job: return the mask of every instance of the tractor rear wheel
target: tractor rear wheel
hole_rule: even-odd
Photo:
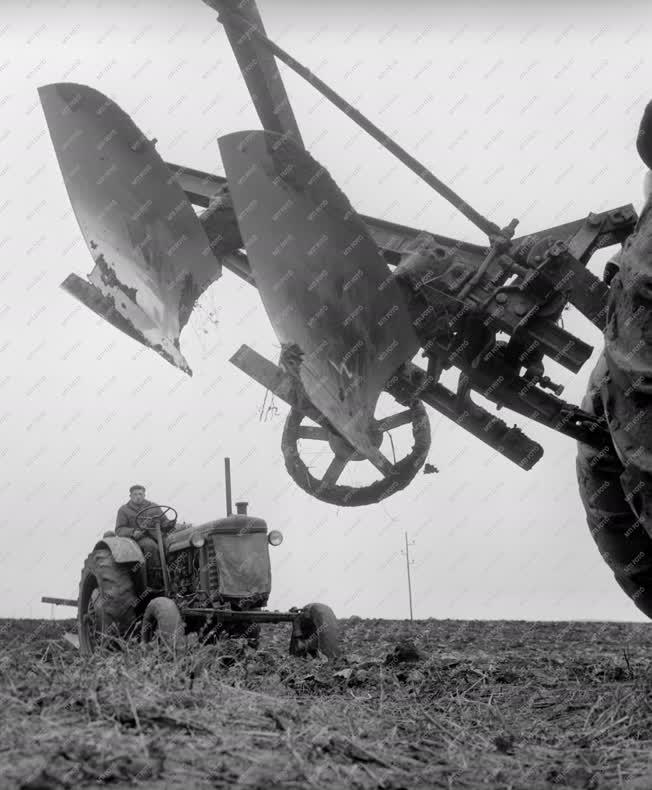
[[[136,586],[130,566],[116,563],[109,548],[98,548],[87,557],[81,574],[78,608],[78,623],[80,650],[81,654],[87,656],[102,646],[115,646],[126,636],[136,621],[136,607],[137,603]]]
[[[143,616],[141,636],[144,644],[156,642],[165,649],[173,653],[184,648],[185,642],[185,626],[177,605],[170,599],[162,596],[153,599],[148,605]]]
[[[331,660],[339,655],[339,631],[336,617],[332,609],[324,604],[312,603],[304,607],[293,623],[293,629],[290,644],[290,655],[298,657],[316,657],[321,653]]]

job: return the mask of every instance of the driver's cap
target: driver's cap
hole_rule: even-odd
[[[146,488],[142,485],[136,484],[137,485],[132,485],[129,489],[130,494],[138,490],[145,492]]]

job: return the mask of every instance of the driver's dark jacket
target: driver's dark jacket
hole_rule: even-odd
[[[130,501],[118,509],[116,520],[115,532],[118,537],[132,537],[134,529],[139,528],[136,522],[136,516],[144,509],[151,506],[155,506],[157,504],[144,499],[140,504],[136,505]],[[161,518],[161,529],[164,533],[172,528],[171,522],[163,515]],[[149,517],[159,515],[161,511],[151,510],[145,516],[143,520],[145,520]]]

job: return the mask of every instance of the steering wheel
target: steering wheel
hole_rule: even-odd
[[[172,526],[175,526],[178,516],[177,512],[172,506],[149,505],[142,509],[135,518],[135,523],[138,528],[143,530],[154,529],[156,525],[150,522],[158,522],[167,512],[172,511],[174,512],[174,517],[171,521]],[[146,516],[143,515],[149,510],[155,510],[153,509],[161,510],[156,515]],[[147,524],[141,523],[140,518],[145,518],[148,522]]]

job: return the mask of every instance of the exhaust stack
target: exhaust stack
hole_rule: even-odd
[[[225,484],[226,506],[226,513],[227,517],[232,515],[232,502],[231,481],[230,458],[224,458],[225,472]]]

